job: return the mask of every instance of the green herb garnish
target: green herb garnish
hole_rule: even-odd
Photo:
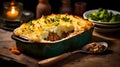
[[[65,21],[65,22],[69,22],[70,20],[70,18],[67,18],[66,16],[61,19]]]
[[[29,25],[33,25],[32,21],[29,21],[28,23]]]

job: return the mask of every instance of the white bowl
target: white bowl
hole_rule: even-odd
[[[100,32],[112,32],[120,30],[120,22],[111,22],[113,23],[107,22],[100,22],[92,20],[90,20],[86,17],[88,14],[92,14],[94,12],[99,10],[97,9],[92,9],[94,10],[89,10],[83,13],[83,18],[93,22],[95,26],[95,30],[99,31]],[[112,12],[114,14],[120,14],[120,12],[118,11],[106,9],[109,11],[107,12]]]

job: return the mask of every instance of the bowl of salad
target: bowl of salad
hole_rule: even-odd
[[[103,29],[108,31],[109,29],[111,33],[112,32],[115,31],[117,30],[115,29],[120,30],[120,12],[115,10],[106,9],[100,8],[97,9],[89,10],[83,13],[83,18],[89,20],[89,21],[93,21],[94,25],[95,23],[95,28],[101,30]]]

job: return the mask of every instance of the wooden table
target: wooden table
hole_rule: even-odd
[[[97,55],[93,55],[87,54],[77,53],[69,57],[59,61],[60,62],[53,63],[55,64],[48,65],[48,67],[120,67],[120,36],[120,32],[114,32],[110,34],[100,33],[98,33],[94,31],[93,34],[92,42],[93,41],[104,41],[108,42],[109,46],[108,50],[101,54]],[[0,64],[1,66],[1,64],[5,66],[7,64],[11,65],[13,67],[38,67],[41,65],[38,65],[38,61],[42,60],[25,54],[23,54],[17,55],[12,53],[11,51],[6,48],[10,47],[14,47],[16,45],[14,40],[11,39],[12,32],[11,31],[7,31],[2,29],[0,29],[0,62],[1,60]]]

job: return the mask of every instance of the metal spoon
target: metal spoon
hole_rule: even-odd
[[[84,46],[83,46],[81,50],[77,50],[72,52],[65,53],[54,57],[43,60],[39,61],[38,63],[39,65],[44,67],[45,66],[49,65],[56,62],[66,58],[71,55],[79,52],[92,54],[101,53],[105,51],[108,47],[108,44],[105,42],[94,42],[87,44]],[[104,46],[104,49],[98,52],[92,52],[88,51],[89,46],[92,46],[90,45],[94,43],[96,43],[97,46],[102,45],[100,46]]]

